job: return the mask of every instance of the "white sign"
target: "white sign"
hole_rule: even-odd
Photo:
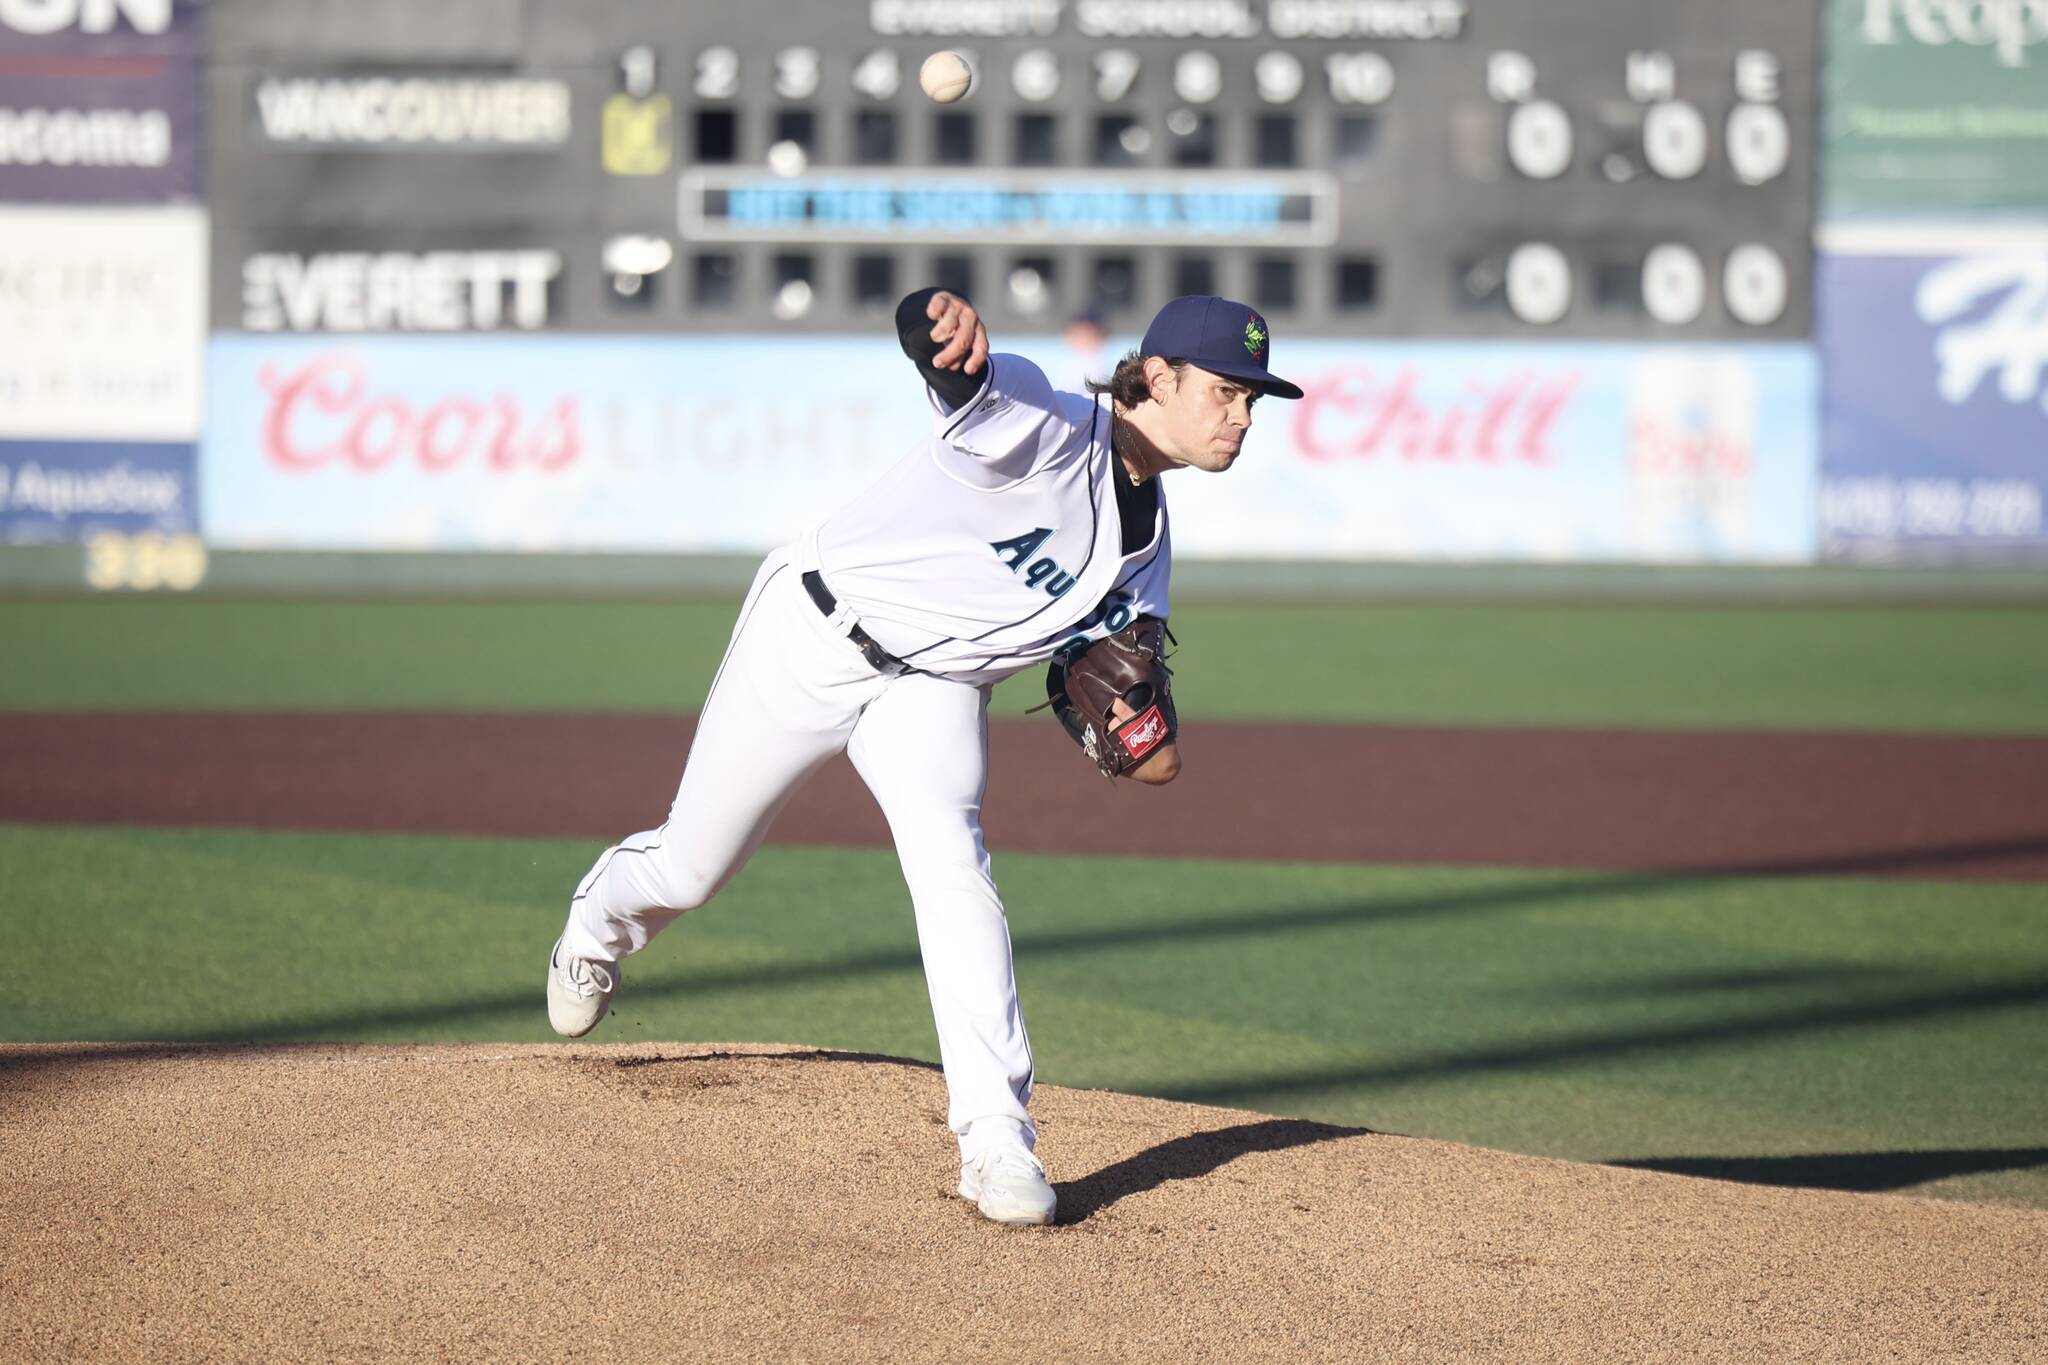
[[[203,401],[202,374],[206,327],[207,217],[198,207],[59,208],[0,206],[0,439],[192,441],[198,438]]]
[[[1996,375],[1998,396],[2009,402],[2024,404],[2040,399],[2040,407],[2048,411],[2048,253],[2037,255],[1964,257],[1932,269],[1922,278],[1913,298],[1918,318],[1936,328],[1934,348],[1940,363],[1938,387],[1943,398],[1956,406],[1965,403],[1987,377]],[[1999,300],[1987,311],[1979,309],[1986,297]]]
[[[558,146],[570,137],[571,91],[564,80],[529,78],[479,78],[423,75],[324,78],[273,77],[260,80],[254,91],[258,134],[268,142],[313,147],[357,147],[366,150],[406,150],[443,148],[520,150]]]
[[[1272,0],[1269,17],[1274,35],[1284,38],[1395,40],[1453,39],[1462,34],[1469,6],[1466,0]]]
[[[260,253],[243,262],[243,328],[254,331],[451,331],[542,328],[549,320],[549,285],[564,267],[559,251],[538,249],[497,251],[341,252],[304,256],[292,253]]]
[[[63,166],[162,167],[169,164],[172,148],[172,124],[166,112],[154,109],[31,108],[0,108],[0,165]]]
[[[57,519],[93,514],[145,515],[158,516],[175,513],[184,497],[185,483],[175,472],[139,467],[125,460],[110,467],[79,470],[59,464],[28,460],[15,469],[0,464],[0,513],[31,514]]]
[[[170,30],[173,0],[0,0],[0,26],[23,34],[41,36],[75,28],[85,34],[104,34],[113,31],[122,18],[139,33],[158,36]]]
[[[1057,29],[1064,0],[943,0],[870,0],[870,27],[878,34],[894,36],[1049,36]]]
[[[1954,43],[1995,49],[1998,64],[2014,68],[2027,66],[2027,49],[2048,39],[2048,0],[1864,0],[1863,37],[1868,44],[1886,46],[1907,42],[1942,47]]]

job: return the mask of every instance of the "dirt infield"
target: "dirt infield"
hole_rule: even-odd
[[[1726,1183],[1554,1161],[1113,1094],[1044,1088],[1034,1106],[1063,1208],[1058,1227],[1017,1231],[983,1223],[955,1198],[941,1078],[914,1062],[775,1047],[506,1047],[201,1049],[118,1045],[0,1046],[0,1212],[8,1233],[0,1245],[0,1360],[846,1360],[2039,1360],[2048,1349],[2048,1213]]]
[[[985,823],[992,848],[1025,851],[1602,868],[1703,873],[1893,875],[1953,879],[2048,880],[2048,738],[1196,724],[1184,737],[1187,772],[1173,787],[1153,792],[1101,782],[1044,719],[994,721]],[[660,823],[693,733],[689,718],[591,715],[0,713],[0,821],[309,828],[613,838]],[[782,842],[885,844],[888,834],[871,798],[842,758],[805,786],[781,817],[774,836]]]

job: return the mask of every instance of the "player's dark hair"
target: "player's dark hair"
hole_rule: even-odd
[[[1132,349],[1120,360],[1107,381],[1087,380],[1085,386],[1091,395],[1109,394],[1118,407],[1128,410],[1135,409],[1150,398],[1149,386],[1144,375],[1145,356],[1137,349]],[[1178,378],[1186,366],[1186,360],[1166,358],[1166,362]]]

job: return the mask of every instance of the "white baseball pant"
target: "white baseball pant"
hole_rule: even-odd
[[[967,1160],[995,1141],[1036,1142],[1027,1109],[1034,1067],[1016,993],[1007,925],[979,823],[987,766],[986,688],[927,674],[884,675],[873,668],[845,635],[846,619],[825,617],[806,593],[788,551],[777,551],[758,572],[702,713],[669,818],[660,828],[634,835],[605,852],[576,890],[563,943],[568,954],[607,964],[638,951],[679,915],[706,903],[748,861],[796,785],[843,748],[886,815],[910,893],[949,1097],[949,1120]]]

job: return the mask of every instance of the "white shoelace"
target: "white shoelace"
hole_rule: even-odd
[[[1044,1175],[1043,1165],[1032,1153],[1022,1147],[1001,1146],[985,1151],[976,1163],[985,1177],[1005,1172],[1018,1176],[1028,1175],[1042,1179]]]
[[[615,978],[602,965],[571,957],[558,972],[560,978],[580,999],[596,992],[611,993],[615,987]]]

